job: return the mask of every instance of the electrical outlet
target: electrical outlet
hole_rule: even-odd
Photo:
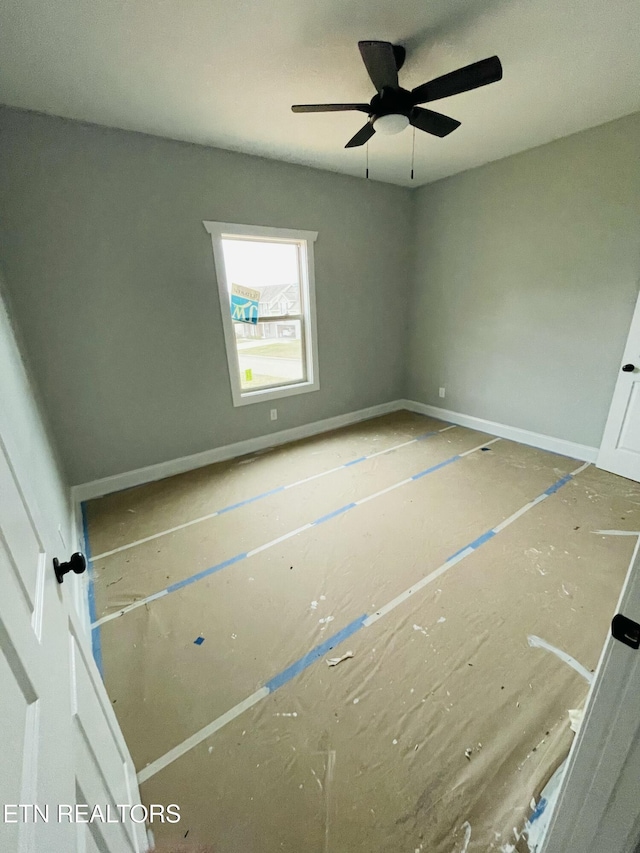
[[[441,398],[445,398],[445,387],[440,387],[439,390],[439,397]]]
[[[277,416],[278,416],[276,408],[270,410],[270,419],[273,421],[277,420]]]

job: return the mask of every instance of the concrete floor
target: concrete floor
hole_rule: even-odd
[[[572,738],[567,711],[583,704],[634,547],[635,538],[597,534],[600,529],[640,529],[640,486],[570,459],[404,411],[266,452],[208,467],[89,502],[86,509],[106,685],[140,775],[144,802],[180,804],[181,823],[154,827],[156,837],[208,843],[216,853],[424,853],[481,853],[510,850],[530,811],[530,803],[568,752]],[[571,654],[576,666],[567,665],[553,650]],[[353,653],[335,667],[326,660]]]

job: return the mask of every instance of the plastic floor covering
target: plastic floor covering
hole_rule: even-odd
[[[582,707],[632,555],[635,538],[597,531],[640,530],[640,486],[581,462],[418,415],[403,412],[97,499],[84,505],[91,554],[96,615],[93,646],[103,662],[105,683],[139,773],[144,802],[180,805],[181,823],[154,826],[155,839],[199,841],[218,853],[477,853],[512,851],[542,787],[567,755],[572,739],[568,711]]]

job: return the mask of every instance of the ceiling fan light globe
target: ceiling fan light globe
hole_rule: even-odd
[[[406,115],[392,113],[378,117],[374,121],[374,127],[377,132],[386,135],[393,135],[399,133],[409,126],[409,119]]]

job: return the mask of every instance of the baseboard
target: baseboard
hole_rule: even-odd
[[[214,463],[245,455],[326,432],[403,409],[405,401],[392,401],[379,405],[310,423],[297,427],[219,447],[199,453],[141,468],[78,485],[72,487],[72,496],[74,504],[161,479]]]
[[[399,407],[413,412],[430,416],[445,421],[494,435],[582,461],[597,462],[598,448],[504,424],[460,413],[434,406],[409,400],[400,400]]]
[[[598,448],[580,444],[574,442],[410,400],[401,399],[263,436],[223,446],[199,453],[104,478],[72,487],[72,496],[74,504],[171,476],[211,464],[291,442],[326,432],[396,411],[405,410],[425,415],[535,447],[582,461],[595,462],[598,454]]]

